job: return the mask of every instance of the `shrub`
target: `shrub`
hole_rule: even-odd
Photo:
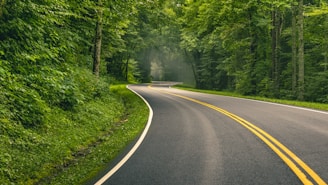
[[[44,121],[45,115],[48,110],[49,112],[49,109],[45,101],[43,101],[41,97],[35,90],[28,88],[27,87],[16,82],[14,82],[12,87],[11,85],[11,91],[9,91],[5,94],[7,98],[7,105],[10,111],[12,112],[14,120],[19,122],[25,127],[30,128],[28,127],[33,127],[41,125]]]

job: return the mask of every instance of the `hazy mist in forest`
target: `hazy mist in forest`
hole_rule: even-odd
[[[191,85],[195,85],[195,81],[191,66],[187,64],[185,58],[184,58],[182,53],[178,50],[173,50],[165,49],[163,50],[153,50],[149,53],[150,67],[152,80],[159,81],[175,81],[182,82],[185,84]]]

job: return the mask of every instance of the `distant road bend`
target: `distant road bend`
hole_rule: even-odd
[[[172,88],[165,84],[154,84],[150,85],[132,85],[128,87],[144,98],[151,108],[150,120],[144,132],[131,150],[130,149],[115,162],[109,171],[103,173],[101,178],[95,180],[95,184],[126,185],[192,185],[230,185],[241,184],[245,185],[266,184],[278,185],[317,184],[323,185],[328,183],[328,116],[327,112],[244,99],[184,91]]]

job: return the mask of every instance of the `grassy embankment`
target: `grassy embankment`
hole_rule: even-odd
[[[196,92],[200,92],[204,93],[220,95],[226,96],[230,96],[234,97],[250,99],[264,101],[268,102],[277,103],[283,104],[296,106],[314,109],[328,111],[328,104],[319,103],[309,102],[298,101],[288,100],[277,99],[269,98],[254,96],[244,96],[237,93],[229,92],[218,91],[212,90],[206,90],[196,89],[192,87],[183,85],[176,85],[175,88],[187,90]]]
[[[142,131],[147,121],[148,115],[148,108],[140,98],[128,90],[125,85],[109,85],[103,81],[101,90],[102,95],[98,97],[80,104],[71,111],[66,111],[57,107],[50,107],[46,114],[46,123],[39,127],[35,128],[26,128],[21,125],[6,119],[1,119],[0,152],[0,184],[82,184],[102,169],[128,144]],[[92,88],[97,79],[89,80],[93,78],[92,74],[84,71],[83,74],[78,77],[80,81],[86,80],[82,83],[81,88]]]
[[[122,114],[115,120],[111,122],[111,126],[106,128],[103,132],[99,132],[99,135],[89,144],[74,154],[76,156],[70,160],[70,167],[61,166],[58,175],[54,176],[49,182],[45,182],[45,184],[82,184],[94,176],[100,171],[106,167],[110,161],[114,158],[133,140],[138,136],[143,129],[147,121],[149,110],[142,100],[136,95],[127,89],[125,85],[111,85],[111,91],[117,102],[118,99],[119,107],[113,106],[108,110],[108,105],[104,102],[95,102],[95,104],[101,104],[105,106],[103,108],[108,112],[104,114],[109,115],[117,109],[123,108]],[[113,102],[106,102],[111,104]]]

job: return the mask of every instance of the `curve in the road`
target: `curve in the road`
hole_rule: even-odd
[[[188,100],[201,105],[205,106],[221,113],[229,117],[237,122],[246,128],[258,137],[272,149],[287,165],[296,175],[302,182],[304,184],[309,185],[314,184],[307,177],[299,167],[301,167],[317,184],[322,185],[326,185],[327,183],[313,170],[290,150],[280,142],[272,136],[263,130],[251,123],[238,116],[218,107],[205,102],[200,101],[192,98],[165,91],[161,91],[162,92],[168,94]],[[153,87],[149,86],[148,87],[158,91],[160,90],[152,88]]]
[[[184,96],[178,93],[172,92],[167,91],[162,88],[152,88],[150,85],[149,88],[157,91],[163,93],[195,103],[211,109],[216,111],[230,118],[238,123],[249,131],[266,144],[291,170],[296,176],[303,184],[312,184],[327,185],[327,183],[313,170],[304,162],[290,150],[284,145],[272,136],[262,129],[246,120],[232,113],[213,104],[207,103],[203,100],[201,101],[197,98],[193,98],[188,95]],[[111,176],[115,177],[114,173],[121,168],[126,161],[134,154],[143,141],[147,133],[149,128],[152,121],[152,109],[147,101],[134,90],[129,89],[141,97],[145,102],[149,108],[150,112],[148,122],[142,134],[136,143],[130,151],[125,155],[121,161],[104,176],[96,182],[97,185],[105,183]]]
[[[153,111],[151,107],[147,101],[139,94],[128,86],[126,87],[137,95],[145,102],[149,109],[149,114],[148,121],[144,130],[138,140],[132,148],[124,157],[121,161],[117,164],[107,173],[100,179],[94,184],[96,185],[100,185],[102,184],[108,179],[118,170],[122,167],[127,160],[132,156],[141,144],[146,136],[152,121],[153,115]]]

